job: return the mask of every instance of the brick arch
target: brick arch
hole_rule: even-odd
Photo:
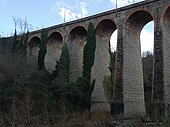
[[[63,39],[62,35],[58,32],[53,32],[49,34],[48,38],[47,47],[47,51],[45,59],[45,65],[46,69],[50,72],[53,72],[55,69],[56,63],[57,65],[56,61],[59,61],[61,53],[63,41]]]
[[[95,28],[96,30],[96,34],[100,36],[110,37],[108,38],[110,38],[112,33],[117,29],[117,27],[114,21],[110,19],[104,19],[101,21],[97,24],[96,24]]]
[[[164,77],[164,84],[163,88],[164,87],[162,91],[164,91],[164,99],[166,104],[170,104],[170,93],[169,95],[170,87],[170,68],[169,70],[170,62],[170,51],[169,53],[170,45],[170,36],[169,38],[170,32],[170,4],[166,9],[164,13],[163,14],[161,22],[162,26],[163,38],[163,52],[164,60],[163,71],[164,75],[163,73]]]

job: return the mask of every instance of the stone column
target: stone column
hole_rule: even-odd
[[[123,93],[123,24],[122,24],[118,26],[118,31],[117,35],[118,33],[117,44],[116,56],[115,69],[115,76],[114,80],[115,78],[114,89],[114,103],[112,105],[112,113],[115,115],[123,114],[124,110]]]
[[[103,36],[96,35],[96,47],[95,58],[94,65],[92,71],[92,78],[96,80],[94,90],[92,94],[92,103],[91,112],[97,111],[97,110],[109,112],[110,110],[110,106],[107,98],[105,94],[103,86],[103,82],[104,76],[108,76],[110,75],[109,66],[109,62],[110,58],[109,53],[108,47],[109,49],[109,39],[107,38],[101,37]]]
[[[164,18],[163,23],[160,24],[163,24],[163,54],[164,52],[163,57],[164,57],[163,66],[164,67],[163,69],[164,83],[163,81],[164,85],[164,89],[165,103],[167,107],[169,105],[170,107],[170,35],[169,37],[170,33],[170,7],[169,7],[164,15]]]
[[[84,47],[80,45],[82,41],[82,39],[78,36],[76,36],[76,38],[70,41],[68,45],[69,49],[70,61],[70,82],[75,82],[78,78],[82,76],[82,70],[83,54],[83,49]],[[84,42],[85,42],[84,38],[83,41]]]
[[[163,66],[164,62],[163,63],[163,55],[164,55],[165,58],[168,58],[166,50],[163,54],[163,43],[162,44],[163,36],[162,29],[160,25],[160,15],[161,13],[157,10],[155,22],[154,35],[154,60],[153,58],[154,64],[153,80],[152,89],[152,111],[151,115],[154,115],[151,117],[157,120],[161,118],[161,116],[164,116],[165,112],[165,107],[164,103],[165,99],[164,88],[164,84],[163,77],[164,79],[163,69],[164,68],[164,70],[166,75],[169,73],[168,70],[166,70],[165,69],[167,69],[167,65],[165,63],[165,67],[164,67]],[[165,46],[168,46],[166,42],[166,41],[164,42]],[[167,64],[168,61],[164,59]],[[166,79],[167,77],[165,76]]]
[[[144,117],[146,114],[145,104],[144,97],[144,92],[143,77],[142,62],[141,58],[140,35],[140,30],[141,32],[140,26],[138,29],[138,26],[133,26],[133,24],[130,26],[129,27],[128,25],[128,23],[124,29],[123,41],[124,45],[124,65],[123,69],[124,91],[124,117],[127,118],[131,118]]]

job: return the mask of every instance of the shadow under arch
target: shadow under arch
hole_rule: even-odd
[[[37,67],[38,66],[37,61],[38,63],[38,56],[39,46],[41,42],[41,39],[39,37],[35,36],[36,37],[31,38],[29,42],[28,41],[27,52],[27,62],[29,66]]]
[[[57,63],[57,61],[59,61],[61,53],[63,41],[63,37],[62,36],[59,32],[55,32],[51,33],[48,37],[47,48],[47,53],[45,59],[45,66],[47,70],[51,73],[55,70],[55,67]]]
[[[141,55],[141,53],[140,36],[142,28],[148,23],[154,19],[152,15],[149,12],[142,10],[135,12],[129,16],[124,25],[124,65],[123,72],[124,78],[123,91],[124,111],[124,116],[128,118],[129,117],[138,117],[145,116],[146,114],[146,110],[144,96],[143,74]]]
[[[70,60],[70,81],[76,81],[78,77],[79,78],[82,74],[82,70],[83,56],[83,51],[86,39],[87,32],[85,28],[81,26],[77,26],[73,28],[69,34],[68,37],[67,41],[69,50]]]
[[[103,85],[104,78],[110,76],[111,74],[110,70],[109,69],[110,60],[109,47],[110,39],[112,34],[117,28],[115,22],[109,19],[104,19],[97,24],[95,28],[96,32],[96,44],[95,59],[94,64],[92,70],[92,80],[94,79],[96,80],[93,93],[92,94],[92,106],[91,110],[92,112],[98,110],[105,111],[109,111],[110,113],[111,109],[110,104],[108,98],[104,95],[106,95],[104,90]]]
[[[164,80],[164,84],[163,88],[164,87],[162,91],[164,91],[163,98],[162,100],[164,100],[166,105],[168,105],[169,104],[170,106],[170,92],[169,94],[170,88],[170,49],[169,51],[170,47],[170,35],[169,37],[170,33],[170,4],[169,7],[168,7],[163,15],[163,20],[161,21],[164,21],[160,24],[163,24],[162,31],[163,29],[163,47],[164,63],[163,68],[164,66],[163,70]]]

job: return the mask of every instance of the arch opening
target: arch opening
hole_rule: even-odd
[[[73,28],[70,33],[68,37],[68,43],[70,59],[70,80],[72,81],[76,81],[78,77],[79,78],[82,74],[82,70],[83,58],[83,51],[85,43],[86,37],[87,32],[85,28],[81,26],[76,26],[78,27]]]
[[[50,34],[48,38],[47,47],[47,53],[45,59],[45,66],[47,70],[51,73],[55,70],[55,67],[57,63],[57,61],[59,61],[61,53],[63,41],[63,39],[62,35],[58,32],[54,32]]]
[[[125,117],[132,117],[135,115],[139,117],[141,116],[145,116],[146,114],[145,96],[144,92],[143,69],[141,55],[141,39],[140,41],[141,32],[145,25],[150,22],[153,21],[153,17],[152,16],[149,12],[145,11],[136,11],[138,12],[134,12],[127,20],[125,24],[124,35],[124,82],[124,105],[125,103],[124,111]],[[145,40],[146,42],[146,37],[145,36]],[[142,44],[145,43],[145,42],[142,42]]]
[[[166,104],[170,104],[170,93],[169,95],[170,87],[170,67],[169,69],[170,63],[170,51],[169,53],[170,45],[170,39],[169,35],[170,31],[170,5],[165,12],[163,16],[163,24],[162,22],[163,26],[163,46],[164,44],[163,48],[164,62],[164,72],[163,70],[164,74],[164,96],[165,102]]]
[[[78,26],[76,27],[70,32],[69,37],[69,41],[71,42],[78,39],[79,41],[78,40],[79,44],[80,45],[82,45],[80,46],[84,45],[85,41],[85,39],[87,32],[85,28],[81,26]]]
[[[29,51],[28,52],[30,56],[38,57],[38,54],[39,46],[41,42],[40,38],[38,37],[35,37],[31,38],[28,44],[29,50],[28,48]]]
[[[28,65],[33,67],[37,67],[38,56],[39,46],[41,42],[40,38],[38,37],[33,37],[33,39],[32,37],[28,43],[27,51]]]
[[[106,86],[104,83],[107,79],[111,80],[111,75],[111,71],[109,68],[111,64],[110,63],[110,55],[109,48],[110,44],[112,46],[111,40],[111,36],[113,33],[117,28],[116,24],[112,20],[108,19],[104,19],[96,25],[96,45],[95,58],[94,65],[92,69],[92,79],[96,79],[94,90],[92,94],[92,102],[100,102],[98,103],[94,103],[92,106],[92,111],[95,110],[96,107],[99,108],[104,111],[110,111],[111,107],[111,106],[109,102],[111,102],[113,98],[114,97],[106,96],[108,94],[105,90]],[[114,91],[112,90],[111,90],[110,93]],[[103,103],[103,102],[107,102],[108,103]],[[99,92],[100,94],[100,95],[98,94]],[[106,78],[109,77],[110,77],[110,78]]]
[[[42,42],[41,41],[39,37],[35,37],[31,38],[28,44],[29,47],[35,47],[40,46],[38,45]]]
[[[54,32],[50,34],[48,38],[48,43],[57,43],[62,44],[63,40],[63,39],[62,35],[58,32]]]

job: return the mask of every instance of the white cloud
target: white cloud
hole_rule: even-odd
[[[61,0],[57,0],[55,4],[52,6],[51,11],[54,12],[58,12],[58,13],[63,20],[65,19],[65,21],[68,21],[84,17],[85,16],[89,13],[88,12],[86,8],[86,3],[84,2],[75,2],[75,4],[71,4],[63,3],[65,2]],[[66,5],[68,6],[65,6]]]
[[[110,0],[110,2],[112,2],[115,6],[116,2],[117,1],[117,7],[120,7],[125,6],[131,4],[133,4],[134,1],[135,3],[138,2],[143,1],[141,0]]]

